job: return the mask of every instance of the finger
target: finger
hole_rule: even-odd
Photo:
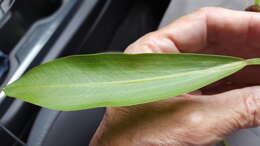
[[[167,38],[160,37],[158,34],[159,30],[158,32],[154,32],[147,34],[136,41],[130,45],[126,48],[125,53],[133,54],[144,53],[179,53],[179,51],[174,42],[171,40]]]
[[[205,46],[206,38],[206,26],[205,24],[206,20],[205,13],[202,13],[202,11],[196,11],[196,12],[180,18],[169,25],[156,31],[149,33],[139,39],[128,47],[125,52],[128,53],[177,53],[181,52],[178,50],[182,50],[185,48],[183,47],[188,48],[192,50],[194,49],[201,48]]]
[[[229,121],[231,125],[232,125],[228,131],[232,132],[241,128],[246,128],[259,126],[260,124],[260,86],[257,86],[253,87],[249,87],[230,91],[216,95],[210,98],[206,98],[212,103],[211,105],[213,109],[215,105],[216,111],[218,111],[221,116],[224,116],[224,121],[228,123]]]
[[[183,52],[192,52],[197,51],[204,48],[214,46],[220,46],[225,49],[235,47],[235,48],[240,47],[249,47],[260,48],[260,14],[256,13],[248,12],[236,11],[220,8],[203,8],[192,13],[177,20],[171,24],[159,30],[146,35],[128,47],[126,51],[128,53],[134,52],[145,53],[176,53],[180,51]]]

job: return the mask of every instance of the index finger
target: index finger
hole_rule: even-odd
[[[194,52],[204,48],[212,46],[212,45],[217,46],[224,48],[230,48],[238,46],[243,47],[260,48],[260,14],[251,12],[247,12],[230,10],[221,8],[215,8],[203,8],[192,13],[177,20],[165,27],[154,32],[148,34],[138,40],[127,48],[126,53],[169,53],[188,52]]]

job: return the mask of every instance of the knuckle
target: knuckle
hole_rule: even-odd
[[[158,41],[156,36],[154,32],[151,32],[147,34],[138,41],[137,42],[138,46],[137,44],[138,48],[143,49],[141,50],[145,53],[159,53],[160,51],[159,47],[158,46]]]
[[[158,48],[156,39],[156,35],[153,33],[155,32],[151,32],[147,34],[142,37],[133,43],[129,45],[125,51],[127,53],[154,53],[158,52]]]
[[[141,41],[141,44],[145,45],[154,44],[155,40],[155,36],[153,32],[146,34],[145,36],[141,38],[140,43]]]
[[[151,32],[151,33],[146,34],[143,38],[140,43],[140,47],[149,50],[149,52],[154,53],[160,53],[160,50],[158,46],[158,40],[155,34],[153,33],[155,32]]]

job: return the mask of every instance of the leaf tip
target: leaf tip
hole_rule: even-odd
[[[3,91],[5,95],[8,95],[8,87],[4,87],[2,91]]]

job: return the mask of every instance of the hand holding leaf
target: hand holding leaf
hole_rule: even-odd
[[[112,54],[77,56],[64,58],[41,66],[30,71],[22,78],[5,89],[7,95],[16,96],[24,100],[52,108],[62,110],[76,110],[100,106],[113,106],[138,104],[167,98],[197,89],[237,71],[248,65],[254,65],[259,64],[259,59],[251,59],[245,60],[241,58],[255,58],[259,57],[259,18],[258,14],[239,12],[214,8],[206,8],[189,15],[158,31],[145,36],[133,44],[127,49],[126,53],[167,53],[192,52],[211,53],[241,57],[239,58],[219,56],[210,56],[190,54],[175,55],[159,54],[161,55],[149,54],[134,55]],[[226,135],[230,134],[239,127],[244,128],[259,125],[258,115],[259,111],[258,105],[259,101],[259,87],[251,87],[209,96],[187,94],[165,100],[135,106],[114,108],[109,108],[105,117],[92,143],[96,146],[105,144],[124,145],[146,144],[160,144],[188,145],[201,145],[212,144],[220,140]],[[243,78],[243,73],[231,81],[248,81],[249,77]],[[246,73],[257,83],[258,79],[252,76],[252,71]],[[49,74],[51,78],[47,78],[45,74]],[[60,74],[55,74],[60,71],[64,71]],[[71,100],[69,96],[75,96]]]
[[[226,136],[242,128],[260,126],[259,119],[260,86],[252,87],[234,90],[214,95],[205,95],[195,94],[187,94],[161,101],[145,104],[127,107],[108,108],[105,116],[92,141],[91,146],[106,146],[122,145],[126,146],[139,145],[161,145],[190,146],[213,145],[222,140]],[[260,57],[259,41],[260,35],[259,28],[260,24],[259,17],[256,13],[248,13],[217,8],[204,8],[180,19],[160,30],[147,35],[143,37],[128,47],[126,53],[167,53],[190,52],[212,53],[224,55],[237,56],[244,58],[255,58]],[[229,84],[232,88],[260,84],[259,75],[259,66],[251,66],[221,82],[212,88],[211,91],[220,89],[223,91],[231,89],[224,89]]]

